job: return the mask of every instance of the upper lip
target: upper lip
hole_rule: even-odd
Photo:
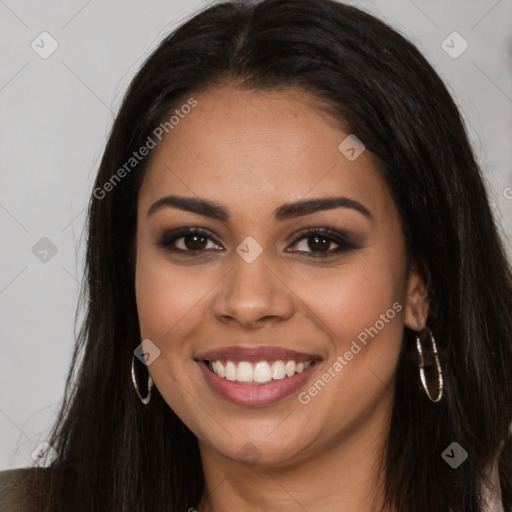
[[[283,360],[291,360],[299,362],[303,362],[320,359],[319,355],[304,353],[276,346],[268,345],[266,346],[231,346],[214,349],[202,353],[195,356],[195,360],[202,360],[211,361],[220,360],[243,361],[251,362]]]

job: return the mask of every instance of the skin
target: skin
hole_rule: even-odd
[[[381,500],[382,471],[379,467],[390,422],[396,366],[405,325],[418,332],[425,326],[428,313],[428,290],[414,264],[407,272],[404,239],[400,219],[386,183],[378,173],[376,157],[366,150],[354,161],[349,161],[337,147],[349,135],[315,104],[315,98],[298,89],[270,92],[244,91],[229,82],[195,95],[198,105],[171,131],[153,152],[138,200],[136,293],[142,340],[149,338],[162,352],[147,368],[163,398],[198,438],[207,490],[196,510],[200,512],[260,511],[370,512]],[[208,385],[193,356],[208,349],[232,345],[276,345],[322,356],[322,361],[300,391],[307,390],[346,351],[361,332],[373,325],[396,301],[403,307],[306,406],[297,401],[297,392],[275,404],[255,407],[235,405],[216,394]],[[287,202],[335,195],[348,197],[362,203],[371,213],[370,219],[353,209],[340,207],[278,222],[273,217],[273,210]],[[307,238],[297,238],[297,231],[311,227],[352,232],[360,247],[316,259]],[[152,203],[170,194],[208,199],[220,203],[230,211],[231,221],[225,222],[171,207],[146,215]],[[176,254],[156,245],[163,231],[181,227],[201,227],[211,232],[212,238],[203,242],[204,255]],[[250,265],[236,253],[236,247],[250,235],[264,250]],[[250,442],[255,448],[257,462],[249,465],[242,457]],[[181,237],[173,245],[186,250],[194,244]],[[332,240],[326,249],[331,252],[339,246]]]

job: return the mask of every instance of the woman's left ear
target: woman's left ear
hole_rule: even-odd
[[[407,327],[414,331],[420,331],[426,326],[426,322],[429,314],[430,304],[428,269],[423,260],[419,259],[415,259],[412,263],[407,277],[404,322]]]

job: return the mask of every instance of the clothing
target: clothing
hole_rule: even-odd
[[[30,468],[24,468],[20,469],[16,469],[12,470],[0,471],[0,512],[20,512],[18,498],[19,500],[19,484],[24,476],[32,469]]]

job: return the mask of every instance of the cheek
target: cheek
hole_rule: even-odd
[[[175,331],[180,329],[180,324],[186,325],[188,315],[193,314],[193,309],[199,298],[199,294],[197,288],[185,282],[183,276],[169,265],[165,258],[144,247],[139,247],[137,254],[136,274],[135,281],[137,308],[142,337],[151,339],[162,349],[169,348],[167,341],[176,336]]]
[[[375,405],[387,388],[394,376],[403,334],[403,262],[400,253],[391,249],[387,252],[382,250],[366,251],[365,256],[353,264],[340,267],[323,276],[318,275],[314,282],[316,292],[312,293],[312,281],[298,292],[318,325],[330,339],[330,356],[318,378],[325,374],[325,381],[329,382],[324,388],[320,384],[310,394],[312,410],[322,411],[326,407],[336,415],[342,414],[370,409]]]
[[[325,323],[324,328],[332,338],[332,354],[319,371],[308,387],[301,391],[298,400],[309,419],[308,427],[313,433],[322,431],[321,438],[329,440],[343,432],[345,436],[357,431],[358,427],[364,419],[374,415],[381,417],[383,422],[391,408],[394,377],[400,350],[403,331],[402,306],[398,301],[392,302],[388,301],[388,292],[383,294],[361,293],[362,287],[358,287],[356,292],[351,295],[348,289],[337,293],[337,308],[332,308],[319,319]],[[290,426],[289,434],[292,439],[293,430]],[[356,300],[356,296],[363,301]],[[380,315],[384,315],[384,321]]]
[[[138,247],[135,282],[138,317],[142,339],[150,338],[162,352],[150,370],[157,378],[160,372],[176,375],[198,370],[192,358],[197,347],[197,340],[203,339],[208,331],[208,323],[213,319],[206,315],[212,297],[225,269],[220,268],[200,271],[196,265],[174,265],[169,262],[166,255],[153,250],[147,243]]]
[[[328,333],[338,352],[348,350],[352,340],[362,333],[364,338],[365,330],[377,324],[377,328],[384,332],[391,323],[385,320],[392,320],[402,314],[396,310],[401,308],[403,282],[395,266],[380,260],[371,261],[370,257],[363,261],[333,269],[322,274],[316,274],[315,280],[297,281],[293,288],[307,307],[312,312],[316,322]],[[393,309],[395,303],[401,304]],[[386,328],[383,328],[383,320]],[[384,320],[380,318],[384,315]]]

